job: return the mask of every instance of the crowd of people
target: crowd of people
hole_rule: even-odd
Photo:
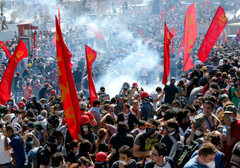
[[[148,92],[144,88],[139,81],[144,78],[136,76],[134,83],[125,82],[115,96],[108,94],[106,90],[115,90],[119,88],[107,88],[103,86],[99,88],[98,99],[93,100],[93,107],[89,106],[89,97],[88,80],[84,52],[84,45],[88,44],[101,50],[92,70],[92,76],[96,83],[106,71],[118,61],[127,55],[136,48],[132,41],[118,41],[118,37],[121,31],[108,29],[111,38],[99,42],[96,38],[85,35],[86,27],[76,26],[64,33],[64,39],[73,56],[71,60],[73,64],[72,72],[77,91],[80,109],[85,115],[81,116],[81,133],[77,140],[73,140],[67,125],[62,104],[58,75],[56,53],[52,43],[55,33],[47,30],[38,32],[36,38],[36,54],[30,54],[19,63],[13,80],[11,97],[6,104],[0,106],[0,168],[30,168],[64,167],[71,168],[85,168],[89,167],[104,168],[202,168],[206,167],[213,168],[238,168],[240,164],[240,135],[238,131],[240,127],[239,109],[240,93],[240,69],[239,61],[240,51],[239,42],[235,40],[230,40],[226,43],[220,39],[212,50],[208,59],[204,64],[197,59],[197,52],[205,35],[199,34],[191,55],[195,66],[187,72],[183,72],[182,58],[175,60],[175,54],[171,54],[170,82],[165,86],[160,86],[163,71],[156,72],[157,76],[144,76],[145,84],[156,83],[157,87]],[[139,31],[144,31],[147,39],[143,44],[155,51],[155,56],[161,58],[158,65],[163,65],[163,22],[159,19],[159,15],[153,15],[146,10],[134,13],[133,23],[127,25],[128,31],[132,32],[134,37],[139,36]],[[183,22],[186,9],[180,8],[174,11],[162,15],[178,30],[179,34],[183,33]],[[213,16],[217,8],[205,9],[200,7],[196,9],[198,23],[208,24],[212,21],[209,16]],[[2,50],[0,54],[2,62],[0,69],[0,77],[4,74],[8,61]],[[17,46],[18,36],[5,43],[12,54]],[[179,36],[174,43],[175,48],[179,47],[181,40]],[[151,71],[160,69],[157,67]]]

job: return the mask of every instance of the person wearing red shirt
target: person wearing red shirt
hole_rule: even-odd
[[[33,91],[31,87],[30,86],[30,81],[27,81],[27,85],[23,90],[23,97],[25,97],[28,102],[29,100],[29,98],[33,95]]]
[[[224,141],[225,142],[224,151],[226,157],[226,161],[228,167],[229,165],[232,153],[233,148],[235,144],[239,141],[240,141],[240,136],[239,132],[240,128],[240,119],[237,118],[237,108],[233,105],[228,105],[226,108],[225,112],[224,110],[224,122],[226,126],[227,132],[226,130],[226,135],[222,135],[222,141]]]

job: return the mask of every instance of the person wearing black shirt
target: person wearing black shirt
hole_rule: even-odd
[[[165,99],[164,103],[172,104],[172,101],[177,98],[178,90],[176,86],[174,85],[176,80],[176,78],[175,77],[171,77],[170,84],[166,85],[163,92],[160,96],[161,99],[165,94]]]
[[[79,151],[80,146],[80,142],[77,140],[73,140],[70,144],[70,152],[68,152],[66,159],[67,167],[70,167],[72,163],[76,163],[75,156],[76,158],[76,155]]]

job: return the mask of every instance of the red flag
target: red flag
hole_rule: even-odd
[[[159,17],[162,22],[163,20],[163,14],[161,10],[160,11],[160,17]]]
[[[146,42],[146,38],[144,36],[143,31],[139,31],[145,42]]]
[[[88,25],[90,29],[91,29],[98,39],[100,41],[101,41],[105,38],[103,36],[96,26],[92,23],[91,23]]]
[[[202,43],[198,53],[199,60],[205,63],[208,57],[211,50],[217,41],[219,37],[224,29],[224,28],[227,24],[227,19],[224,10],[220,5],[213,19]]]
[[[195,4],[193,3],[188,9],[186,13],[184,25],[184,48],[183,65],[183,71],[187,71],[193,67],[194,67],[194,65],[193,63],[190,55],[196,39],[197,37],[197,28],[196,19]]]
[[[225,33],[223,29],[223,40],[227,45],[227,38]]]
[[[12,56],[11,55],[7,47],[4,42],[5,41],[0,41],[0,45],[6,54],[9,59],[10,60]]]
[[[67,48],[65,44],[62,36],[62,32],[58,22],[57,17],[55,17],[56,27],[56,41],[57,63],[58,67],[59,83],[59,87],[61,91],[62,103],[64,113],[69,131],[74,140],[78,140],[78,134],[81,134],[80,124],[81,122],[81,115],[85,115],[84,114],[80,114],[80,110],[77,93],[72,73],[70,63],[71,54]]]
[[[24,58],[28,56],[28,53],[27,48],[23,41],[21,40],[20,40],[18,45],[11,59],[10,60],[8,65],[2,78],[0,85],[0,104],[5,105],[8,100],[10,99],[11,91],[12,82],[13,82],[14,73],[18,63]]]
[[[98,99],[98,96],[96,91],[95,88],[91,73],[91,68],[92,64],[95,60],[97,56],[97,54],[94,50],[89,47],[90,46],[85,45],[86,58],[87,62],[87,70],[89,83],[89,87],[90,101],[90,105],[93,106],[93,101],[96,99]]]
[[[56,43],[56,33],[53,38],[52,45],[53,48]]]
[[[36,30],[35,28],[34,37],[33,35],[34,47],[34,59],[36,56],[36,50],[35,52],[36,44]]]
[[[61,22],[60,13],[60,9],[58,7],[58,15],[59,19],[58,17],[59,21],[59,26],[61,26]]]
[[[240,29],[239,31],[235,39],[237,40],[235,41],[240,41]]]
[[[187,7],[189,6],[185,5],[186,8],[189,8]]]
[[[173,44],[174,42],[174,38],[177,32],[177,31],[173,26],[173,30],[172,33],[173,31],[173,36],[171,44],[171,53],[174,53],[174,48]]]
[[[177,54],[176,58],[177,60],[182,50],[182,48],[184,44],[184,35],[183,37],[179,48],[178,54]]]
[[[175,11],[176,10],[176,6],[175,5],[172,9],[172,11]]]
[[[163,77],[162,84],[166,85],[168,77],[170,73],[170,67],[171,63],[170,56],[170,52],[169,45],[171,44],[171,40],[173,36],[172,34],[167,27],[166,22],[165,23],[165,27],[164,42],[164,73]]]

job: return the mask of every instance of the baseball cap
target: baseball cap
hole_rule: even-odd
[[[202,70],[207,70],[207,67],[205,66],[203,66]]]
[[[226,111],[225,109],[224,114],[237,113],[237,108],[233,105],[229,105],[226,107]]]
[[[56,92],[57,91],[53,89],[50,91],[50,95],[54,95]]]
[[[33,127],[39,131],[43,130],[44,127],[43,126],[42,122],[38,121],[39,122],[35,122],[33,126]]]
[[[19,108],[26,105],[25,104],[24,102],[23,102],[19,102],[18,105]]]
[[[103,152],[98,152],[96,155],[95,161],[99,162],[103,162],[108,160],[107,157],[107,155]]]
[[[133,86],[137,86],[138,85],[137,82],[135,82],[131,85]]]
[[[20,75],[20,72],[15,73],[18,75]]]
[[[148,93],[146,92],[142,92],[140,97],[142,98],[145,97],[150,97]]]
[[[219,96],[219,101],[224,100],[222,99],[228,98],[228,95],[227,94],[223,94]]]
[[[171,80],[172,81],[176,81],[176,78],[175,77],[171,77],[170,81]]]
[[[81,118],[81,125],[84,125],[90,122],[90,120],[88,116],[87,115],[83,115]]]

